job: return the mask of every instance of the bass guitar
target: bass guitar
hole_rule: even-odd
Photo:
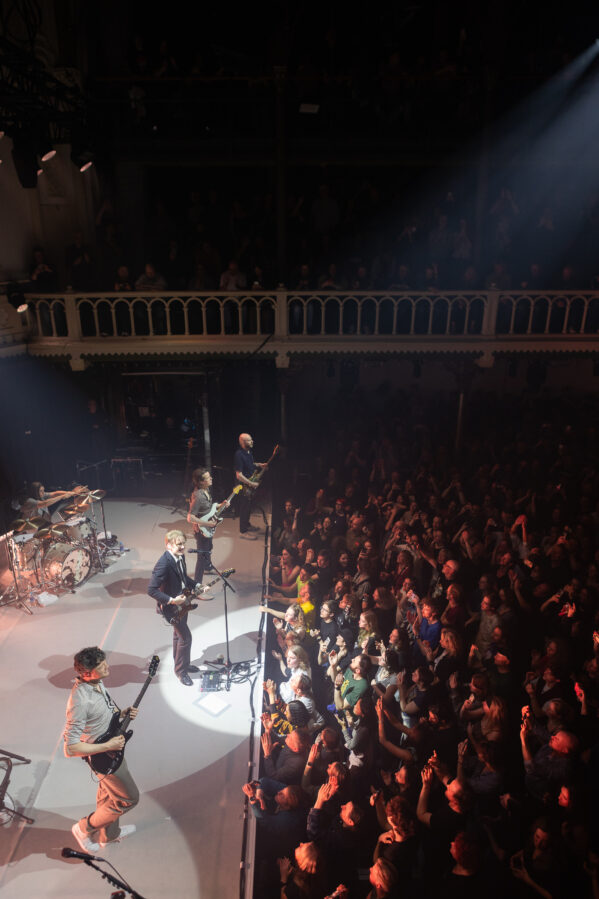
[[[181,591],[186,597],[186,601],[180,605],[176,604],[166,604],[161,607],[161,612],[168,624],[173,625],[179,621],[188,612],[198,607],[198,604],[192,602],[194,597],[198,597],[203,593],[207,591],[221,579],[217,577],[208,583],[192,589],[185,589]],[[223,576],[228,577],[235,572],[235,568],[230,568],[223,571]]]
[[[107,731],[93,742],[100,743],[105,743],[114,737],[122,735],[125,739],[125,745],[122,749],[109,751],[89,755],[82,757],[94,772],[105,776],[114,773],[118,768],[123,760],[125,747],[133,734],[133,730],[128,730],[131,718],[129,713],[121,721],[119,710],[113,716]],[[149,665],[148,675],[141,690],[132,706],[137,709],[152,679],[156,673],[160,660],[158,656],[153,655]]]
[[[230,506],[232,500],[243,488],[241,484],[236,486],[227,499],[220,503],[214,503],[209,511],[205,514],[203,518],[199,518],[189,513],[187,517],[188,522],[198,524],[200,528],[200,532],[207,538],[213,537],[217,526],[223,519],[220,515],[226,508]],[[212,526],[206,523],[214,518],[216,523]]]
[[[274,449],[272,454],[264,468],[258,469],[247,479],[253,483],[259,483],[262,477],[280,450],[278,443],[274,448]],[[244,486],[242,496],[245,498],[250,498],[256,493],[255,489]]]

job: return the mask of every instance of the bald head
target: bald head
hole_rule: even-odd
[[[251,449],[253,446],[253,439],[250,434],[246,433],[241,433],[238,439],[240,447],[245,450]]]

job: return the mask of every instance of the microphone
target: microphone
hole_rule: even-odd
[[[210,555],[210,551],[206,550],[191,549],[187,550],[188,555],[189,554],[197,554]]]
[[[85,860],[102,860],[101,857],[97,857],[89,853],[76,850],[72,849],[68,847],[64,847],[61,851],[61,856],[65,858],[75,858]]]

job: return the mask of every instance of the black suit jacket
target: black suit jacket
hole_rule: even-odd
[[[157,603],[157,612],[161,613],[163,606],[167,604],[171,598],[180,595],[182,589],[180,576],[176,562],[167,550],[158,560],[153,570],[147,592]],[[194,589],[195,581],[187,575],[184,556],[183,562],[186,584],[189,589]]]

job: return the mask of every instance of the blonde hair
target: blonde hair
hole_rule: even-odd
[[[182,538],[187,542],[187,536],[182,530],[178,529],[172,529],[166,533],[165,538],[165,544],[172,543],[178,538]]]
[[[460,656],[462,649],[462,641],[458,632],[451,628],[443,628],[441,634],[451,646],[450,653],[455,656]]]
[[[315,874],[322,863],[322,856],[320,850],[314,842],[302,843],[295,849],[295,859],[300,869],[306,873],[311,874]]]
[[[300,669],[301,667],[305,671],[310,671],[310,665],[309,658],[305,650],[298,644],[293,645],[288,647],[287,652],[288,654],[291,653],[295,655],[298,660]]]

